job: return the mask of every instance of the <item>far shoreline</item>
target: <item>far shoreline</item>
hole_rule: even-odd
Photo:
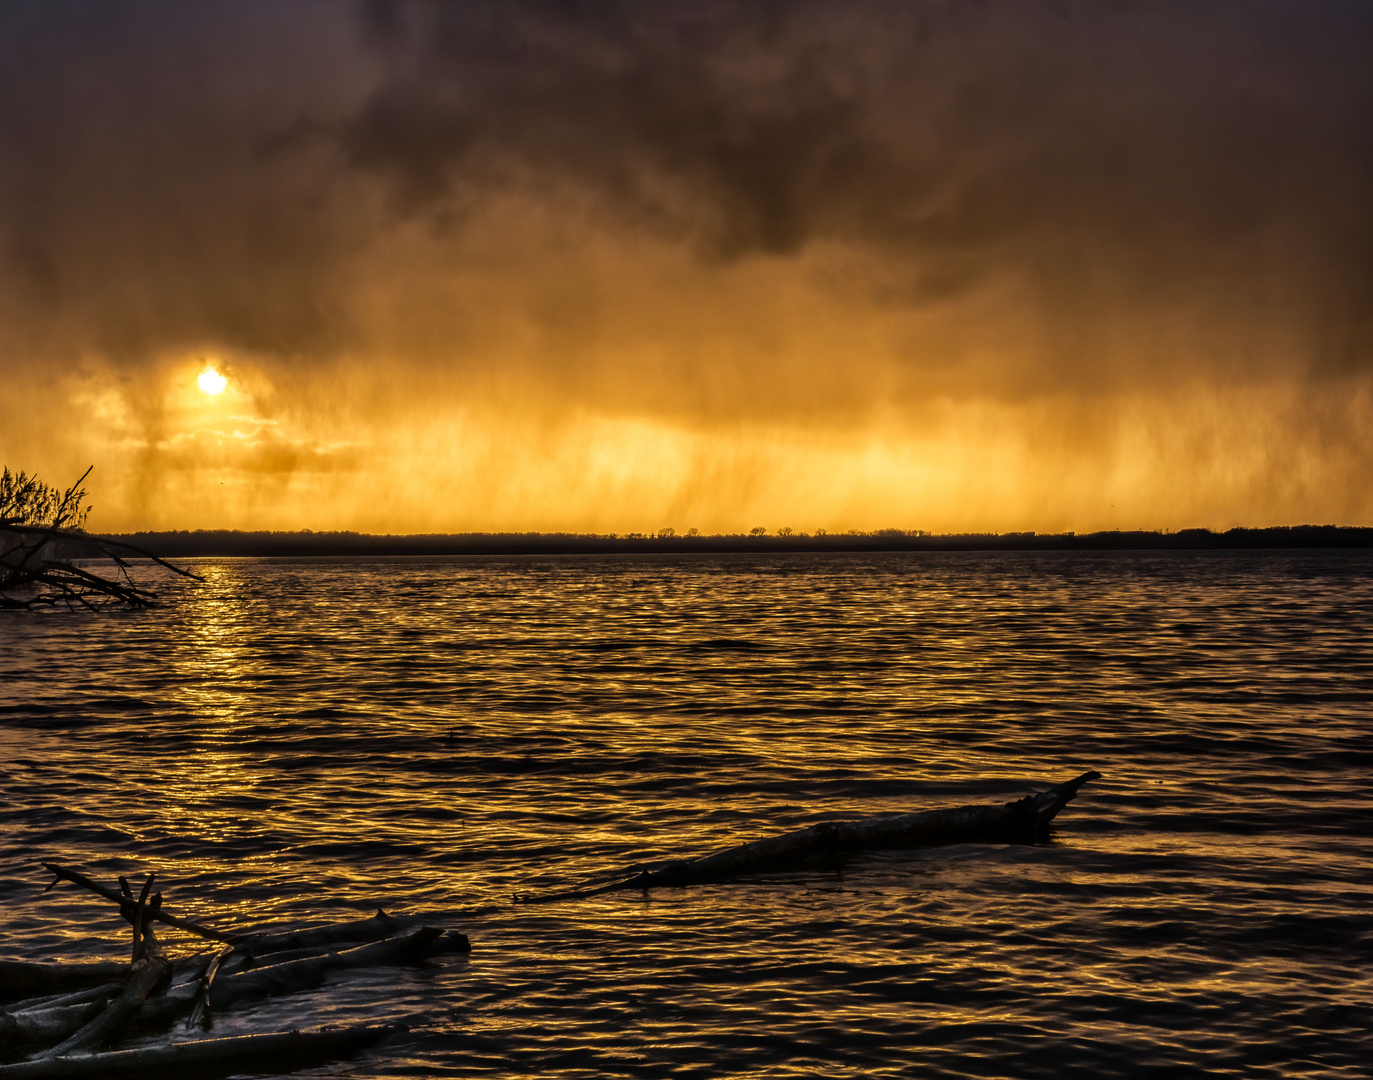
[[[474,533],[391,535],[348,532],[200,530],[156,531],[102,535],[164,557],[409,556],[624,554],[726,554],[1005,551],[1011,552],[1156,550],[1160,551],[1261,550],[1373,548],[1373,528],[1328,525],[1234,529],[1219,533],[1200,528],[1175,531],[1112,531],[1085,533],[936,534],[890,529],[875,532],[813,535],[684,535],[536,533]]]

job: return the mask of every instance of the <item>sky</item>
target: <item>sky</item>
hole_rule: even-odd
[[[13,0],[0,12],[0,462],[65,485],[91,465],[91,529],[352,529],[371,532],[908,529],[997,532],[1373,523],[1373,6],[1359,0],[889,2],[603,3]],[[207,367],[225,379],[218,395],[199,388]]]

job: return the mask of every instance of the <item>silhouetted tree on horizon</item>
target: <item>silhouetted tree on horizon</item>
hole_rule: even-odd
[[[150,606],[157,598],[153,592],[135,584],[128,573],[129,558],[146,558],[179,574],[200,580],[195,574],[172,565],[133,545],[89,534],[84,529],[91,508],[83,504],[88,492],[81,486],[92,471],[89,467],[77,482],[63,492],[22,471],[14,473],[6,466],[0,474],[0,608],[28,609],[65,603],[70,610],[77,605],[93,610],[110,603],[136,607]],[[113,579],[74,564],[77,559],[107,558],[117,566]]]

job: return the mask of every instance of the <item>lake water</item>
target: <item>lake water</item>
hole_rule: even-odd
[[[40,859],[82,865],[105,879],[155,869],[169,910],[224,927],[348,919],[381,906],[467,931],[473,952],[420,967],[340,973],[319,989],[220,1015],[216,1035],[335,1023],[400,1021],[411,1029],[370,1052],[312,1075],[564,1077],[1179,1077],[1364,1077],[1373,1058],[1373,847],[1369,776],[1373,758],[1373,553],[946,554],[193,561],[205,584],[158,578],[166,603],[149,611],[98,615],[0,613],[0,958],[125,957],[126,928],[109,904],[66,885],[48,894]],[[513,907],[511,893],[553,890],[658,858],[689,856],[832,817],[1014,799],[1092,768],[1102,772],[1057,819],[1051,844],[869,853],[838,869],[805,869],[707,886]]]

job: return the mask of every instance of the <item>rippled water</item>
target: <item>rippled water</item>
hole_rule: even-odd
[[[462,927],[474,951],[424,967],[339,974],[326,987],[219,1017],[218,1034],[328,1023],[401,1020],[412,1030],[325,1074],[351,1076],[1366,1076],[1373,1057],[1373,856],[1368,797],[1373,707],[1373,552],[402,559],[197,562],[205,584],[162,581],[168,603],[144,614],[0,614],[1,957],[119,958],[125,930],[108,905],[66,886],[44,896],[40,859],[82,864],[104,877],[154,868],[172,910],[225,926],[347,918],[380,905]],[[653,858],[691,855],[828,817],[1013,798],[1091,768],[1104,772],[1059,818],[1051,845],[871,853],[838,870],[805,870],[716,885],[526,907],[509,906],[511,892],[556,888]]]

